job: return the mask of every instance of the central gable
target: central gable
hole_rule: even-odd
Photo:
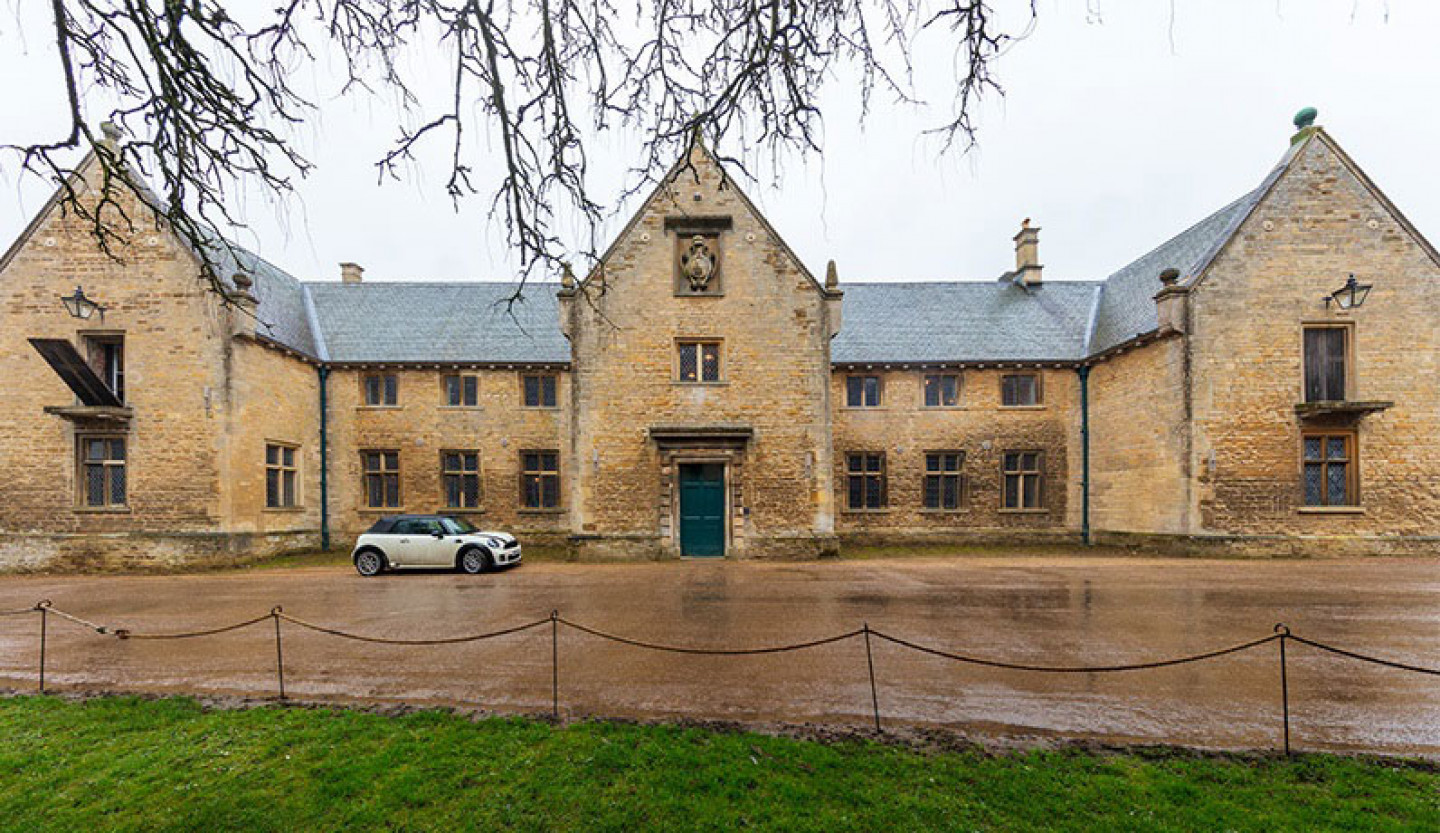
[[[755,271],[741,268],[742,250],[757,247],[774,248],[774,272],[795,275],[822,297],[833,293],[820,284],[730,176],[722,164],[697,137],[649,195],[577,289],[581,293],[619,290],[629,268],[642,258],[654,273],[658,255],[665,254],[669,265],[668,288],[672,295],[724,296],[732,279],[743,281],[757,276]]]

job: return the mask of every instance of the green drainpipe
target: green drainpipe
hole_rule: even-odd
[[[1080,386],[1081,426],[1080,432],[1082,459],[1082,540],[1086,546],[1091,545],[1090,514],[1090,452],[1088,406],[1088,381],[1091,367],[1083,365],[1077,368]]]
[[[330,547],[330,536],[328,506],[328,464],[327,385],[330,369],[322,365],[317,367],[319,386],[319,440],[320,462],[320,525],[322,550],[328,551]]]

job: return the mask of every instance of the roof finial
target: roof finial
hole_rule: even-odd
[[[100,128],[102,134],[105,140],[114,143],[118,143],[124,135],[123,130],[114,122],[110,120],[106,120],[101,123]]]
[[[826,289],[833,289],[838,287],[838,271],[836,261],[832,259],[828,261],[826,274],[825,285]]]
[[[1298,111],[1293,119],[1293,125],[1298,129],[1304,129],[1313,126],[1318,115],[1317,108],[1307,106]]]
[[[561,284],[563,289],[573,289],[576,283],[570,262],[567,261],[562,263],[562,269]]]

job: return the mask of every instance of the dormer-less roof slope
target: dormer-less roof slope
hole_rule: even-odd
[[[1104,281],[1094,332],[1086,353],[1098,354],[1139,336],[1155,331],[1158,327],[1157,308],[1154,297],[1161,289],[1160,273],[1169,268],[1177,268],[1183,280],[1192,277],[1218,246],[1231,235],[1240,222],[1249,212],[1263,189],[1258,188],[1207,217],[1111,275]]]
[[[356,284],[308,282],[305,287],[313,302],[321,340],[331,362],[342,363],[569,363],[570,346],[560,330],[555,284],[533,283],[526,286],[522,300],[508,303],[517,288],[514,284],[493,282],[405,283],[368,282]]]
[[[866,363],[925,363],[1002,361],[1074,361],[1084,358],[1084,338],[1099,286],[1096,282],[1053,282],[1026,289],[1011,282],[957,282],[861,283],[844,285],[844,324],[832,343],[832,362],[843,364]]]
[[[204,256],[210,266],[222,279],[230,291],[237,290],[232,277],[238,272],[246,275],[253,281],[249,291],[257,300],[253,330],[256,336],[275,342],[312,358],[319,358],[320,354],[305,311],[304,292],[301,282],[290,274],[244,248],[231,244],[211,243],[205,247]]]

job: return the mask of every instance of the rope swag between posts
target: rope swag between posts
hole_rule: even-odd
[[[950,651],[881,632],[864,623],[861,628],[822,638],[789,644],[744,648],[704,648],[656,643],[611,633],[563,618],[555,610],[542,619],[492,631],[459,636],[425,639],[401,639],[360,634],[312,622],[285,613],[280,605],[261,616],[228,625],[191,631],[152,633],[104,626],[57,608],[47,599],[27,608],[0,611],[0,617],[39,614],[39,691],[44,694],[49,619],[52,615],[100,635],[123,640],[177,640],[208,637],[249,628],[268,621],[273,622],[278,696],[285,699],[282,621],[313,632],[337,638],[374,644],[410,646],[450,645],[491,640],[550,626],[552,670],[552,716],[559,718],[559,628],[563,626],[587,636],[635,648],[673,654],[736,657],[777,654],[808,650],[863,637],[875,730],[882,731],[878,685],[872,649],[872,638],[915,652],[964,664],[1038,674],[1085,674],[1135,672],[1208,661],[1257,649],[1271,643],[1278,643],[1284,753],[1291,754],[1288,678],[1286,648],[1290,641],[1345,659],[1413,673],[1440,676],[1440,669],[1395,661],[1341,648],[1293,634],[1284,624],[1277,624],[1272,634],[1249,641],[1201,653],[1126,664],[1092,665],[1046,665],[1012,662]]]

